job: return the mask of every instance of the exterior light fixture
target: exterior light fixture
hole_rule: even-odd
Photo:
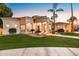
[[[45,24],[46,24],[46,22],[42,23]]]
[[[17,25],[14,26],[17,27]]]
[[[11,26],[7,24],[6,27],[10,27]]]

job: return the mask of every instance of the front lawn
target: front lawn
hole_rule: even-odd
[[[58,37],[54,37],[56,36],[52,37],[51,36],[49,37],[34,37],[26,35],[25,35],[19,34],[21,35],[15,35],[1,36],[0,39],[0,50],[5,49],[10,49],[17,48],[21,48],[34,47],[75,47],[79,48],[79,40],[77,39],[68,38]]]
[[[60,32],[60,34],[64,35],[75,36],[79,36],[79,33],[75,33],[69,32],[71,33],[67,32]]]

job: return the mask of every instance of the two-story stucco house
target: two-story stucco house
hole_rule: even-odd
[[[17,17],[19,18],[11,17],[1,17],[0,20],[0,35],[5,35],[17,33],[16,34],[24,33],[22,34],[34,33],[38,33],[45,34],[53,32],[52,31],[52,27],[53,27],[52,23],[53,23],[48,17],[44,16],[36,16],[30,17],[26,16],[28,17]],[[55,31],[57,31],[61,29],[63,29],[65,33],[66,32],[71,32],[71,23],[68,23],[58,22],[56,23],[55,24]],[[76,20],[76,22],[77,22],[77,21]]]
[[[22,17],[18,18],[6,17],[1,17],[0,20],[0,35],[6,35],[11,33],[9,32],[11,28],[12,29],[12,28],[16,29],[16,34],[25,33],[32,33],[31,30],[35,30],[34,31],[35,34],[37,30],[39,30],[40,32],[41,33],[50,33],[51,31],[51,22],[49,18],[39,19],[35,19],[35,20],[31,17]],[[11,31],[12,31],[13,30],[11,30]]]

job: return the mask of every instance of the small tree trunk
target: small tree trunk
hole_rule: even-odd
[[[54,20],[54,30],[53,34],[55,34],[55,11],[53,12]]]

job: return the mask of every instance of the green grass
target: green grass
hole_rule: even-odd
[[[68,38],[58,37],[50,37],[52,36],[48,37],[32,37],[27,35],[23,35],[21,34],[19,35],[15,35],[5,36],[1,36],[0,39],[0,50],[7,49],[21,48],[34,47],[75,47],[79,48],[79,40],[77,39]]]
[[[71,33],[67,32],[60,32],[60,34],[64,35],[75,36],[79,36],[79,33],[75,33],[69,32]]]

